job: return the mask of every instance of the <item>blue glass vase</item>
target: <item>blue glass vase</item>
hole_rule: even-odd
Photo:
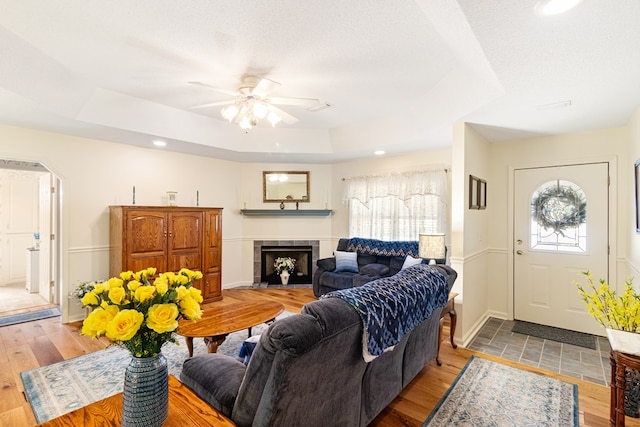
[[[157,356],[142,358],[133,357],[126,369],[123,396],[122,427],[161,427],[168,417],[168,370],[166,358],[161,354]]]

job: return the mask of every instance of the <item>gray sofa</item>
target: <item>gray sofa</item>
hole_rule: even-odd
[[[368,363],[363,359],[363,322],[357,312],[346,302],[338,298],[323,298],[303,306],[301,314],[287,317],[274,322],[261,337],[247,366],[231,357],[217,354],[200,355],[185,360],[180,380],[240,426],[364,426],[370,423],[437,354],[440,312],[445,304],[434,309],[430,316],[411,329],[392,350],[383,353]],[[447,265],[434,266],[417,266],[412,268],[435,268],[444,275],[447,295],[458,274]]]
[[[356,238],[340,238],[335,251],[352,252],[357,252],[357,272],[347,271],[336,271],[336,257],[319,259],[316,264],[317,268],[312,278],[313,294],[318,297],[332,291],[353,288],[383,277],[393,276],[401,270],[407,256],[418,257],[419,250],[417,241],[384,241],[372,239]],[[435,261],[439,264],[444,264],[447,257]]]

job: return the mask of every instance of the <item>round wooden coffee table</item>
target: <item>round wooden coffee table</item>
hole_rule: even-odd
[[[215,353],[219,345],[223,343],[228,334],[242,330],[249,329],[254,326],[273,320],[284,311],[284,306],[280,303],[269,301],[246,301],[237,303],[224,305],[216,305],[206,308],[201,319],[195,322],[184,319],[180,321],[177,333],[184,337],[191,358],[193,354],[193,338],[203,338],[208,347],[208,353]]]

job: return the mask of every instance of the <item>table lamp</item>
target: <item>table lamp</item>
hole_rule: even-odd
[[[419,234],[419,257],[428,260],[430,265],[436,264],[436,259],[445,259],[446,257],[445,234],[439,233],[441,234]]]

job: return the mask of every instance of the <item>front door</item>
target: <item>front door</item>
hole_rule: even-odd
[[[514,319],[583,332],[602,335],[603,329],[589,316],[574,284],[576,280],[585,285],[584,277],[580,273],[588,270],[592,272],[595,279],[603,278],[608,280],[608,208],[609,204],[608,163],[588,164],[515,170],[514,184]]]

